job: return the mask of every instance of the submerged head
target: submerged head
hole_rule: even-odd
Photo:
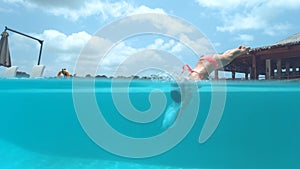
[[[179,103],[181,102],[181,95],[179,90],[172,90],[170,93],[171,97],[174,102]]]

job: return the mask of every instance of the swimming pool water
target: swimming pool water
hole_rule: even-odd
[[[226,97],[223,115],[217,128],[211,137],[204,144],[199,144],[198,138],[210,108],[213,103],[211,102],[212,92],[223,92],[218,87],[212,91],[212,86],[220,86],[224,83],[206,81],[197,83],[200,100],[199,113],[193,127],[186,137],[174,148],[160,155],[149,158],[136,159],[121,157],[107,152],[94,143],[83,130],[77,118],[72,97],[72,80],[46,79],[0,79],[0,113],[0,169],[33,168],[45,169],[74,168],[156,168],[160,169],[169,168],[300,168],[300,122],[300,111],[299,107],[300,93],[300,83],[296,81],[242,81],[236,82],[230,81],[226,82]],[[95,80],[95,91],[84,86],[84,79],[79,92],[94,92],[98,102],[103,103],[100,108],[109,124],[120,132],[133,137],[147,137],[159,134],[165,130],[161,127],[163,116],[148,124],[139,124],[126,120],[119,114],[111,96],[111,80]],[[153,89],[158,89],[165,93],[167,98],[167,105],[171,105],[170,91],[176,89],[176,85],[172,82],[149,81],[133,80],[128,91],[124,86],[125,80],[119,80],[114,92],[128,94],[133,104],[138,110],[145,111],[151,106],[148,100],[149,94]]]

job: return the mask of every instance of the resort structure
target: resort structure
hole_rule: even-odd
[[[236,58],[233,62],[228,65],[224,67],[224,71],[230,71],[232,74],[232,80],[236,79],[236,73],[245,73],[245,79],[258,80],[260,76],[265,78],[262,78],[267,80],[272,79],[291,79],[300,78],[300,33],[294,35],[280,41],[273,45],[262,47],[255,48],[251,49],[249,53]],[[216,69],[215,74],[215,79],[218,79],[218,72]]]

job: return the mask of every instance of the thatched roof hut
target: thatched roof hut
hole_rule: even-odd
[[[250,74],[250,79],[258,79],[259,75],[265,75],[265,79],[287,79],[300,78],[300,33],[298,33],[269,46],[260,47],[251,49],[249,53],[239,57],[230,64],[223,68],[226,71],[231,71],[233,74],[233,80],[234,78],[235,72],[245,73],[245,79],[248,79],[248,75]]]

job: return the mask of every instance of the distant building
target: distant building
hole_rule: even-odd
[[[224,67],[224,70],[232,72],[232,79],[235,79],[235,73],[245,73],[245,79],[249,79],[256,80],[263,75],[265,80],[274,79],[291,79],[300,78],[300,33],[294,35],[280,41],[273,45],[251,49],[249,53],[241,56],[236,59],[230,64]],[[218,79],[218,74],[215,70],[215,78]]]

